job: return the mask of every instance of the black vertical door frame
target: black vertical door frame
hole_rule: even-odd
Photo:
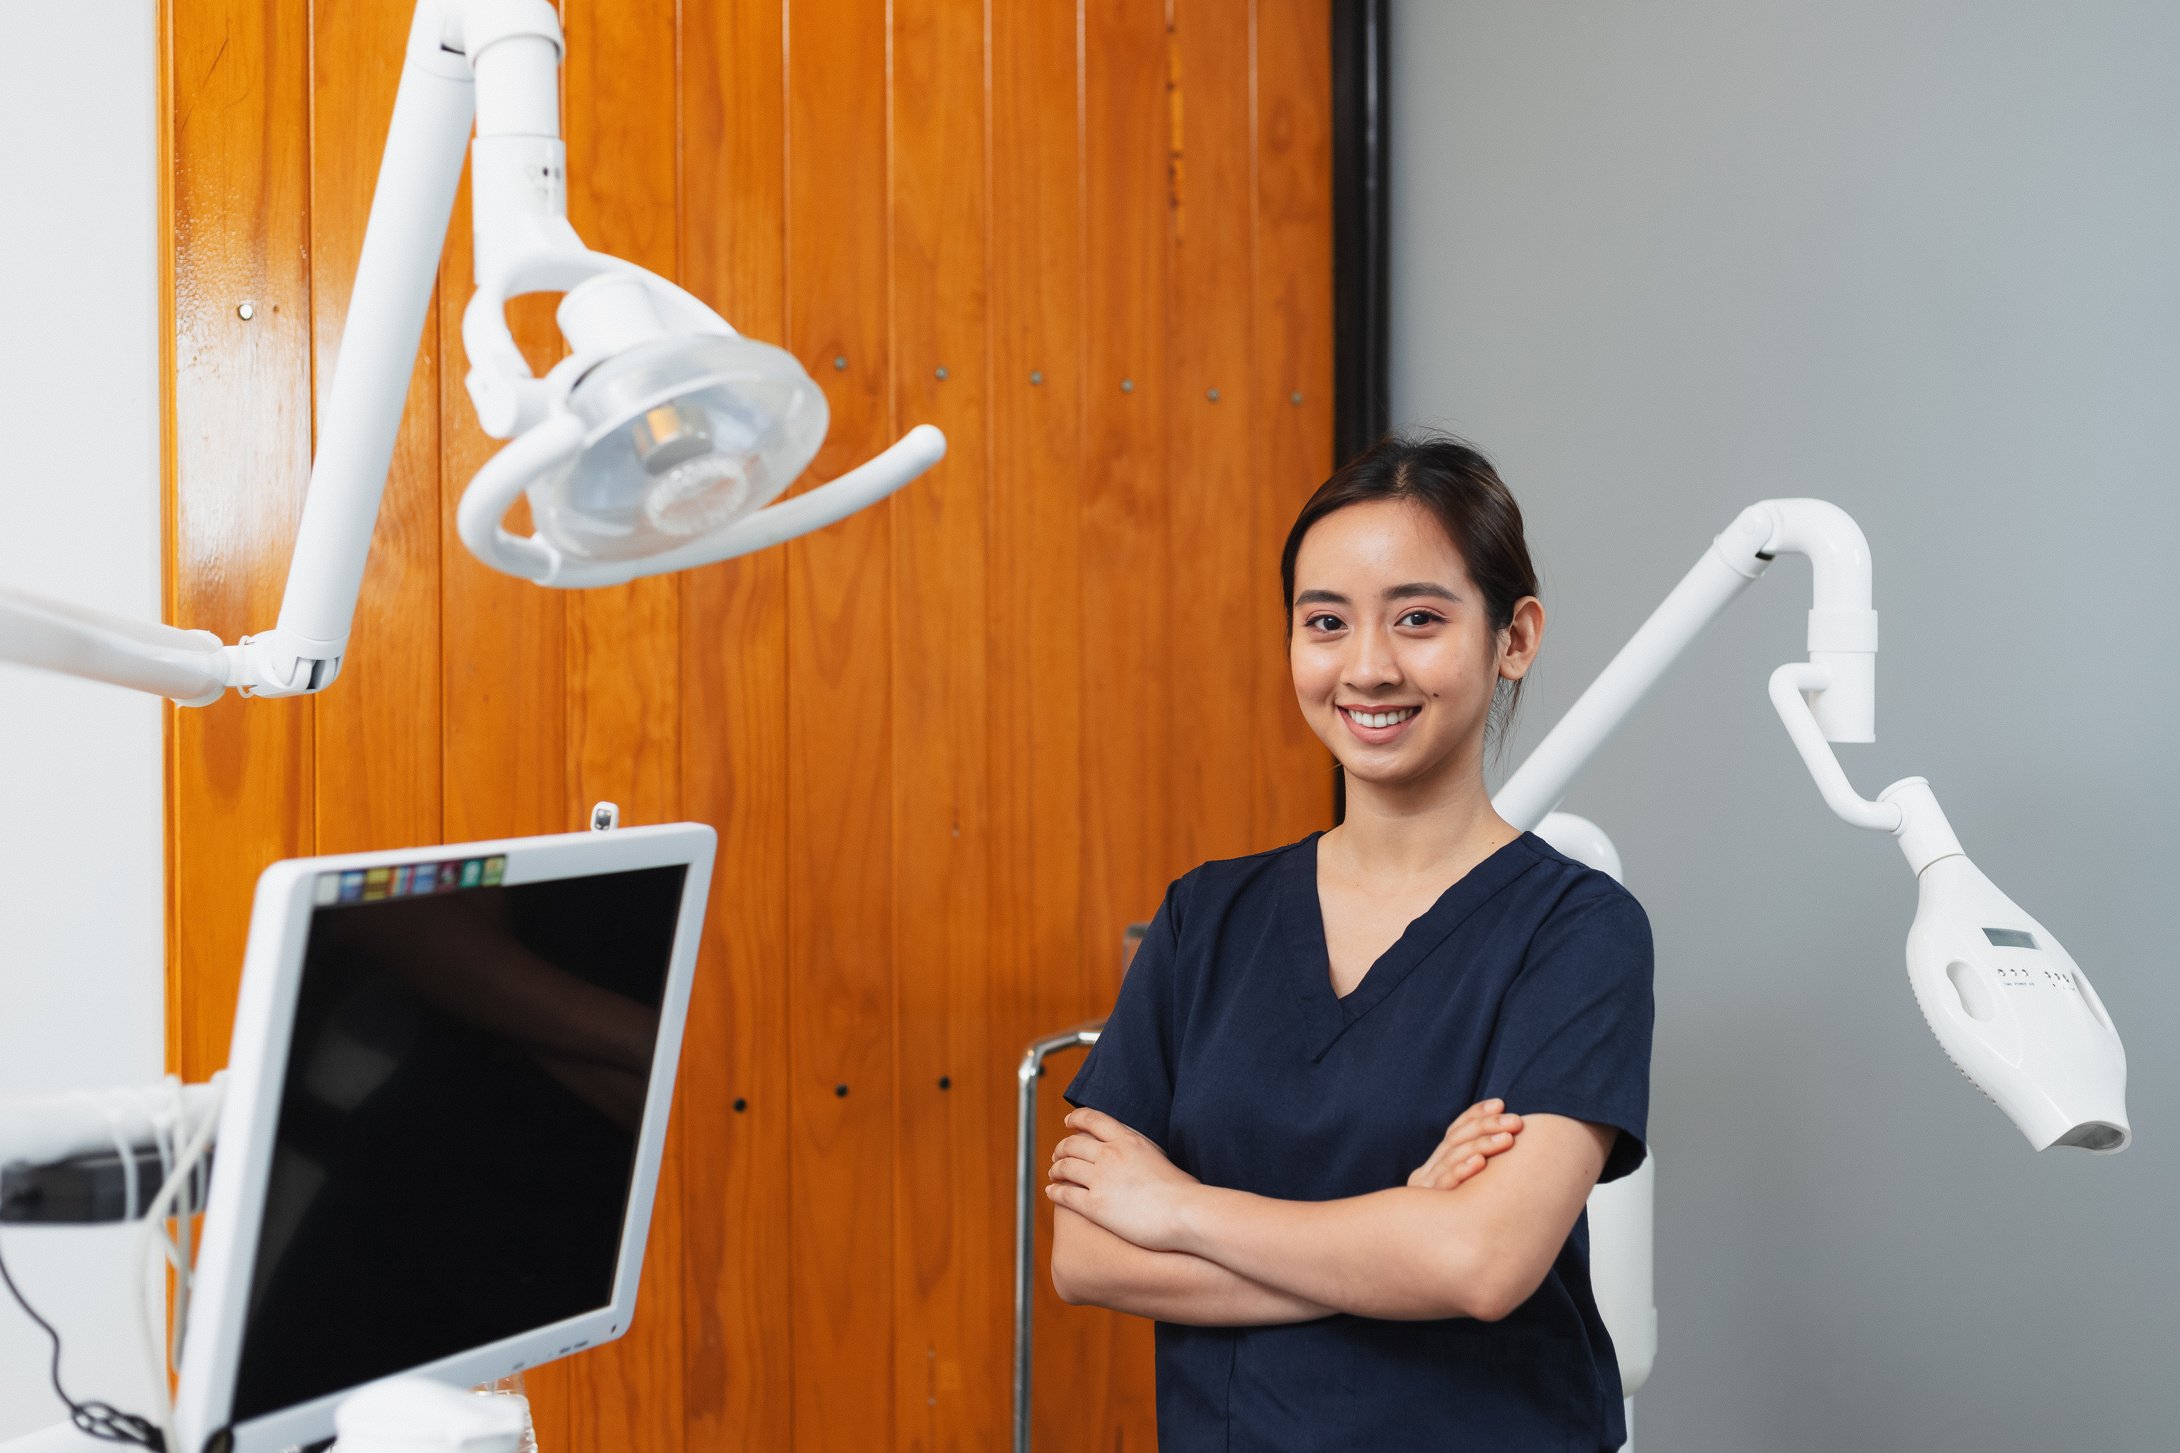
[[[1335,385],[1335,466],[1360,452],[1389,428],[1388,361],[1389,184],[1386,115],[1388,57],[1387,14],[1390,0],[1332,0],[1332,20]]]
[[[1332,131],[1334,271],[1334,468],[1363,450],[1389,429],[1388,270],[1389,266],[1388,151],[1386,130],[1388,51],[1387,0],[1332,0]],[[1333,774],[1333,821],[1338,824],[1345,816],[1344,775],[1336,769]]]

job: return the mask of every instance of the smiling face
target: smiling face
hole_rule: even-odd
[[[1533,659],[1542,624],[1542,608],[1526,596],[1509,629],[1493,632],[1486,603],[1444,528],[1427,508],[1406,499],[1377,499],[1340,508],[1311,525],[1296,554],[1289,660],[1299,705],[1310,725],[1343,766],[1350,783],[1397,789],[1481,776],[1483,739],[1497,683],[1521,678]]]

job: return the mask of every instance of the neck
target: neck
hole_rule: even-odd
[[[1440,875],[1451,860],[1471,865],[1520,834],[1493,809],[1483,781],[1479,751],[1473,760],[1464,752],[1460,764],[1437,781],[1384,785],[1348,777],[1345,820],[1322,839],[1353,870],[1382,880]]]

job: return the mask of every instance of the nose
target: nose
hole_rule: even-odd
[[[1398,683],[1402,679],[1391,637],[1382,626],[1362,625],[1350,634],[1351,649],[1343,674],[1345,684],[1359,692],[1367,692]]]

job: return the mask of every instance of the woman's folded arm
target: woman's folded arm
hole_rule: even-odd
[[[1611,1128],[1557,1115],[1527,1115],[1518,1144],[1494,1161],[1492,1170],[1449,1192],[1402,1187],[1347,1199],[1319,1202],[1284,1201],[1216,1187],[1196,1187],[1179,1198],[1168,1231],[1151,1239],[1277,1292],[1355,1315],[1386,1319],[1503,1318],[1534,1294],[1584,1207],[1618,1132]]]
[[[1265,1325],[1304,1322],[1332,1314],[1330,1309],[1288,1292],[1268,1287],[1203,1258],[1178,1252],[1145,1250],[1065,1208],[1055,1208],[1052,1259],[1053,1283],[1062,1300],[1071,1304],[1091,1304],[1172,1323],[1195,1325]]]
[[[1503,1318],[1534,1294],[1580,1215],[1618,1133],[1613,1127],[1551,1114],[1521,1116],[1522,1133],[1493,1153],[1491,1170],[1444,1190],[1414,1184],[1356,1197],[1315,1202],[1281,1200],[1202,1184],[1172,1165],[1158,1145],[1110,1115],[1084,1107],[1066,1117],[1073,1132],[1057,1146],[1046,1192],[1056,1207],[1148,1257],[1176,1253],[1221,1267],[1241,1284],[1209,1280],[1201,1269],[1133,1257],[1104,1241],[1074,1242],[1054,1268],[1064,1294],[1158,1317],[1151,1303],[1184,1287],[1211,1286],[1240,1300],[1242,1284],[1291,1298],[1312,1307],[1380,1319]],[[1410,1178],[1426,1179],[1438,1156]],[[1466,1134],[1458,1121],[1448,1141]]]

